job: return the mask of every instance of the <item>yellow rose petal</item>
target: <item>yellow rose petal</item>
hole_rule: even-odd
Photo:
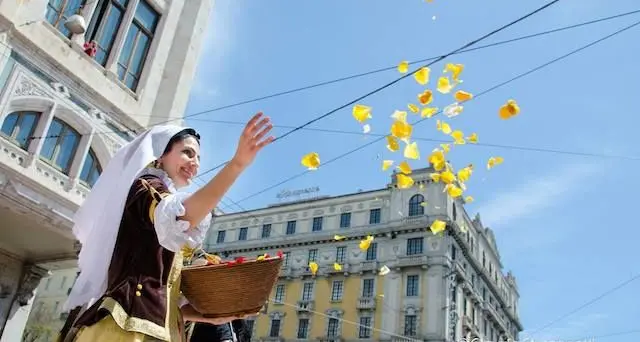
[[[433,181],[437,183],[438,182],[441,180],[441,174],[439,173],[431,173],[429,176]]]
[[[391,136],[388,136],[386,137],[387,141],[387,149],[391,151],[392,152],[398,151],[399,147],[399,143],[397,139],[395,137]]]
[[[434,169],[437,171],[444,169],[446,160],[445,161],[445,156],[443,152],[439,150],[434,150],[431,154],[428,159],[429,163],[433,165]]]
[[[447,63],[445,67],[444,72],[451,72],[452,74],[452,78],[456,83],[460,83],[459,77],[464,68],[464,64],[459,64]]]
[[[384,171],[388,170],[388,168],[392,166],[394,162],[393,160],[383,160],[382,170]]]
[[[456,103],[446,106],[443,111],[444,115],[448,117],[448,118],[452,118],[457,116],[460,115],[463,111],[464,107],[457,103]]]
[[[405,161],[403,161],[398,167],[398,168],[402,173],[407,174],[407,175],[412,173],[412,170],[409,164]]]
[[[425,106],[429,104],[433,101],[433,94],[431,90],[425,90],[425,91],[419,94],[418,95],[418,99],[421,104]]]
[[[457,174],[459,181],[464,182],[468,181],[472,173],[472,167],[469,166],[459,170]]]
[[[461,196],[463,192],[464,191],[455,185],[451,184],[450,183],[447,187],[447,192],[452,198],[456,198]]]
[[[470,143],[477,144],[478,142],[478,137],[477,133],[472,133],[468,138],[467,136],[467,141]]]
[[[452,130],[451,128],[447,123],[443,121],[437,120],[436,125],[437,130],[442,131],[443,133],[448,135],[451,134]]]
[[[405,123],[407,122],[407,112],[405,111],[400,111],[396,110],[391,116],[394,120],[399,121]]]
[[[302,157],[304,158],[301,159],[301,164],[306,167],[310,170],[317,170],[320,164],[320,159],[318,153],[314,152],[312,152]]]
[[[412,142],[412,143],[406,145],[404,151],[404,157],[408,159],[412,159],[415,160],[419,159],[419,150],[416,142]]]
[[[455,138],[454,139],[454,144],[458,145],[462,145],[466,143],[466,142],[464,139],[464,134],[461,130],[457,130],[453,132],[451,133],[451,137]]]
[[[456,179],[455,175],[450,171],[449,172],[448,170],[441,173],[440,176],[441,181],[447,184],[449,184],[453,183]]]
[[[415,73],[414,74],[414,78],[419,84],[423,85],[427,84],[429,79],[430,69],[427,67],[422,67]]]
[[[438,112],[438,108],[436,107],[426,107],[421,110],[421,117],[424,118],[430,118]]]
[[[360,250],[364,252],[368,250],[370,246],[374,239],[374,237],[372,236],[367,236],[367,238],[365,239],[360,241],[359,246]]]
[[[392,135],[393,136],[399,139],[404,141],[408,141],[408,140],[411,136],[413,128],[409,123],[400,121],[395,121],[392,125],[390,131]]]
[[[379,272],[379,275],[383,276],[388,274],[390,271],[390,269],[385,265],[384,265],[380,268]],[[378,295],[382,297],[385,295]]]
[[[420,203],[420,206],[425,207],[427,206],[427,202],[424,202],[424,201]]]
[[[434,234],[440,233],[446,229],[446,222],[439,220],[435,220],[430,227],[431,232]]]
[[[511,118],[519,114],[520,110],[520,108],[516,102],[516,101],[511,99],[507,101],[507,103],[502,106],[499,111],[499,117],[504,120],[510,119]]]
[[[409,176],[407,176],[399,172],[396,176],[397,183],[399,189],[407,189],[412,187],[414,183],[414,180]]]
[[[437,89],[440,93],[446,94],[450,92],[451,91],[453,87],[450,83],[449,78],[445,76],[441,76],[438,80]]]
[[[487,163],[487,169],[489,170],[498,165],[502,164],[504,160],[502,157],[490,157]]]
[[[333,266],[334,270],[339,271],[343,270],[342,269],[342,266],[338,263],[336,261]]]
[[[371,110],[372,108],[368,106],[358,104],[353,107],[352,114],[353,116],[358,122],[363,123],[367,120],[371,118]]]
[[[409,64],[409,62],[407,61],[401,61],[397,67],[397,69],[400,73],[404,73],[408,72]]]
[[[315,262],[310,262],[309,264],[309,268],[313,276],[314,275],[317,273],[318,269],[318,264]]]
[[[466,203],[472,203],[474,200],[475,199],[471,196],[466,196],[464,200],[465,200]]]
[[[470,93],[462,90],[458,90],[454,95],[454,98],[459,102],[464,102],[469,100],[473,98],[473,95]]]
[[[334,235],[334,240],[339,241],[346,239],[346,236],[336,235]]]
[[[416,113],[418,113],[420,110],[418,106],[414,104],[410,103],[408,104],[408,108],[411,112]]]

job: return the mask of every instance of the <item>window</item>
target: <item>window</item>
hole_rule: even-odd
[[[295,234],[296,228],[296,221],[288,221],[287,224],[286,230],[286,234],[289,235]]]
[[[371,337],[371,317],[360,317],[359,336],[359,338],[366,339],[372,338]]]
[[[411,297],[418,296],[419,290],[419,276],[417,275],[408,275],[407,278],[406,295],[407,297]]]
[[[322,229],[323,221],[323,217],[315,217],[314,219],[313,217],[312,230],[312,231],[316,232],[317,231],[321,231]]]
[[[90,150],[85,159],[85,161],[80,174],[80,180],[85,183],[90,187],[94,186],[95,182],[96,182],[102,171],[101,167],[97,158],[94,152]]]
[[[248,227],[243,227],[239,229],[238,240],[242,241],[247,240],[248,232]]]
[[[333,281],[332,286],[331,301],[338,301],[342,300],[344,285],[343,281],[339,280],[335,280],[337,281]]]
[[[316,249],[310,249],[308,253],[308,263],[317,261],[318,250]]]
[[[95,58],[97,62],[104,66],[106,65],[109,56],[119,28],[121,24],[129,0],[100,0],[97,6],[96,11],[87,30],[86,41],[95,41],[97,46],[97,52]]]
[[[407,240],[406,255],[413,255],[422,254],[423,252],[423,239],[424,238],[421,237],[417,238],[411,238]]]
[[[303,301],[309,301],[312,299],[313,295],[313,283],[309,282],[305,283],[304,283],[303,287],[302,298]]]
[[[336,248],[336,263],[340,263],[341,264],[345,262],[346,256],[346,248],[345,246],[341,246]]]
[[[2,134],[14,142],[23,149],[27,149],[29,145],[30,139],[33,136],[40,113],[25,111],[15,112],[8,115],[3,122],[1,129]]]
[[[362,297],[369,298],[374,297],[374,279],[365,279],[363,280]]]
[[[271,337],[279,337],[280,331],[280,326],[281,322],[280,319],[277,319],[275,318],[271,320],[271,325],[269,335]]]
[[[284,267],[288,267],[289,266],[290,252],[288,251],[283,253],[284,260],[283,265]]]
[[[261,237],[264,238],[268,238],[270,237],[271,229],[271,224],[264,224],[262,228]]]
[[[160,16],[145,0],[141,0],[137,8],[131,25],[128,32],[118,63],[118,75],[120,80],[131,90],[135,91],[138,85],[139,79],[143,69]]]
[[[453,203],[452,210],[452,215],[454,222],[457,218],[457,212],[456,205],[457,204]]]
[[[372,261],[377,259],[377,244],[378,243],[374,242],[372,244],[371,242],[369,249],[367,249],[366,254],[366,260],[368,261]]]
[[[407,336],[416,336],[417,334],[417,317],[414,315],[405,315],[405,320],[404,335]]]
[[[369,224],[379,224],[381,221],[381,209],[379,208],[375,209],[371,209],[370,212],[369,220]]]
[[[274,301],[277,303],[281,303],[284,301],[285,291],[285,285],[283,284],[278,284],[276,287],[275,296]]]
[[[55,117],[52,121],[43,144],[40,156],[53,166],[59,169],[64,173],[67,174],[70,168],[74,156],[80,140],[80,134],[68,125]]]
[[[339,320],[335,318],[329,318],[327,332],[327,337],[332,338],[336,337],[338,336],[339,326]]]
[[[71,33],[64,25],[64,24],[68,17],[78,13],[85,0],[49,0],[46,11],[46,18],[49,23],[55,27],[64,35],[69,38],[71,37]]]
[[[308,338],[309,326],[309,319],[303,318],[305,319],[299,319],[298,326],[297,338],[300,339],[306,339]]]
[[[451,248],[451,258],[452,260],[456,260],[456,249],[455,245],[452,245]]]
[[[340,217],[340,228],[349,228],[351,224],[351,213],[342,213]]]
[[[424,207],[422,203],[424,202],[424,196],[420,194],[416,194],[410,198],[409,205],[409,216],[415,216],[424,215]]]
[[[217,243],[219,244],[224,242],[225,241],[226,231],[222,230],[220,231],[218,231],[217,238],[216,244]]]
[[[486,256],[484,250],[482,253],[482,263],[483,267],[486,267]]]

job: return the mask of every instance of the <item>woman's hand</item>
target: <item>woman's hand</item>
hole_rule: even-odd
[[[202,314],[197,311],[190,304],[186,304],[181,309],[184,321],[187,321],[217,325],[222,325],[238,319],[244,319],[249,317],[258,315],[258,313],[254,314],[250,314],[241,316],[226,317],[222,318],[205,318]]]
[[[262,148],[270,143],[275,139],[273,136],[265,137],[273,127],[269,117],[263,117],[263,113],[259,112],[248,123],[245,127],[240,138],[236,152],[231,162],[235,165],[243,169],[252,163],[256,155]]]

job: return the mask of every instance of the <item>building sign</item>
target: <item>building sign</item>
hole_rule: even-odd
[[[307,195],[311,195],[319,193],[320,190],[318,186],[314,187],[311,187],[302,189],[292,190],[282,190],[275,196],[280,200],[288,199],[294,197],[301,198],[299,197],[304,197]]]

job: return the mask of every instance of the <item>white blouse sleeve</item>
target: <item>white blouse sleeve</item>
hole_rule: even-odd
[[[154,226],[160,245],[173,252],[179,252],[185,244],[192,248],[196,248],[202,244],[210,227],[212,216],[210,213],[195,227],[192,230],[188,221],[180,220],[178,218],[184,216],[186,212],[182,202],[191,195],[187,193],[174,193],[163,198],[156,207],[154,213]]]

